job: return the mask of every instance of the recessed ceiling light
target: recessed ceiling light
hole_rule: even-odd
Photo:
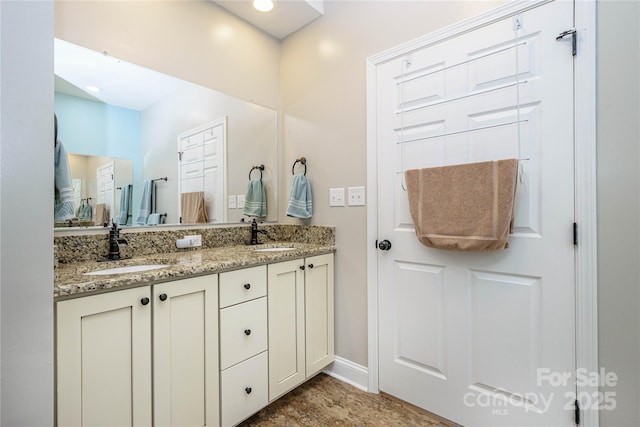
[[[100,88],[99,88],[95,86],[86,86],[85,88],[89,91],[95,93],[97,93],[101,91]]]
[[[253,0],[253,5],[256,10],[263,12],[267,12],[272,10],[274,6],[274,4],[272,0]]]

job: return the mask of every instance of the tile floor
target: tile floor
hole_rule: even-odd
[[[343,426],[379,426],[412,427],[416,426],[435,427],[455,427],[454,423],[449,423],[425,411],[386,395],[366,393],[348,384],[324,374],[320,374],[299,387],[290,392],[242,423],[241,427],[258,426],[262,427]]]

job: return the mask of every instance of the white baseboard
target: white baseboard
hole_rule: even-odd
[[[368,386],[369,380],[368,369],[365,367],[343,358],[336,356],[334,358],[334,362],[326,367],[323,371],[324,373],[349,384],[363,391],[368,391]]]

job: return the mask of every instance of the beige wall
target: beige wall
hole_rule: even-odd
[[[366,245],[371,244],[366,237],[366,207],[328,207],[329,187],[366,186],[366,59],[370,56],[497,6],[497,1],[423,1],[325,1],[325,15],[283,41],[281,56],[282,106],[284,118],[284,136],[281,175],[282,193],[287,196],[290,187],[292,162],[303,154],[308,160],[308,176],[312,184],[314,204],[313,224],[331,224],[337,227],[335,310],[336,322],[336,354],[360,365],[367,366],[367,310]],[[281,212],[286,212],[286,196],[279,207]],[[281,221],[296,221],[286,218],[281,214]]]
[[[245,100],[276,108],[279,104],[280,95],[279,78],[279,42],[209,1],[90,1],[56,0],[55,5],[55,37],[101,52],[106,51],[112,56],[235,96]]]
[[[598,289],[599,365],[609,371],[615,372],[619,378],[618,385],[603,390],[616,393],[616,410],[600,412],[601,426],[640,426],[640,203],[639,199],[640,117],[640,1],[602,1],[598,4],[597,45],[597,94],[598,200]]]

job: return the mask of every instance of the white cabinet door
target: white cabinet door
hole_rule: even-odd
[[[196,426],[214,426],[219,424],[218,359],[218,338],[217,293],[218,275],[208,275],[155,285],[153,289],[154,320],[154,341],[153,345],[154,363],[154,425],[159,426]]]
[[[268,266],[268,313],[269,335],[269,400],[271,401],[303,382],[306,377],[305,369],[304,306],[304,273],[301,268],[304,264],[304,259],[296,260],[272,264]]]
[[[333,253],[307,258],[268,265],[269,366],[269,398],[273,400],[296,386],[334,361],[334,284]]]
[[[306,377],[311,376],[329,364],[334,361],[334,278],[333,255],[327,254],[308,258],[304,261],[306,265],[305,274],[305,323],[306,345]]]
[[[57,426],[131,425],[140,426],[151,426],[151,319],[150,286],[136,288],[58,302],[56,317],[57,342]]]

